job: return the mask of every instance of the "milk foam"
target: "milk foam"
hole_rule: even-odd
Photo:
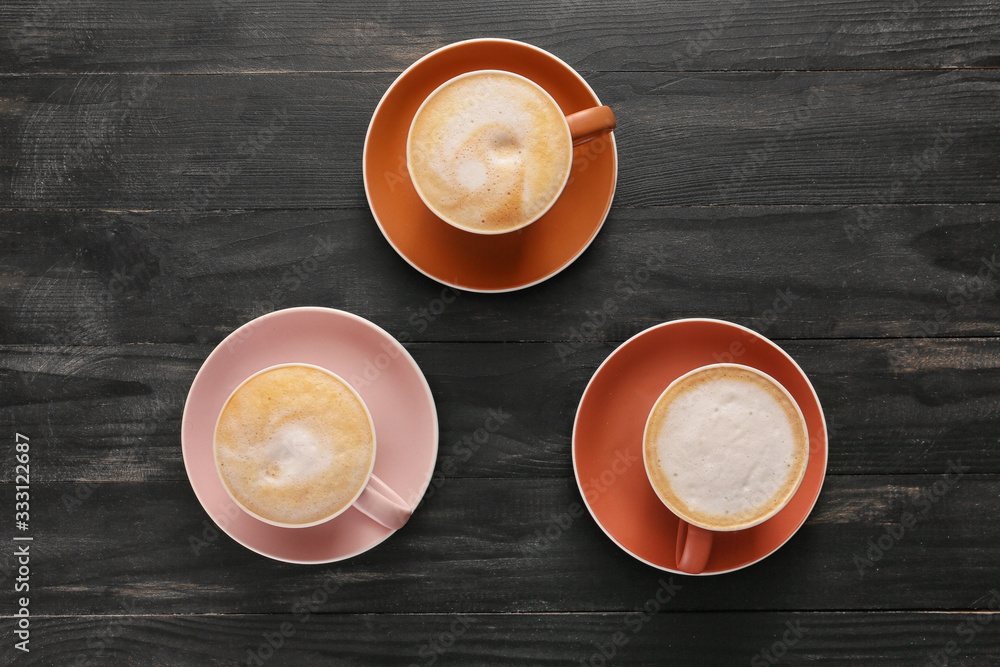
[[[651,479],[662,497],[689,519],[704,526],[732,530],[752,524],[781,505],[797,487],[807,461],[808,439],[794,404],[776,387],[760,375],[738,368],[720,368],[693,375],[674,386],[658,405],[651,420],[645,444]]]
[[[301,524],[313,522],[334,514],[351,502],[365,483],[374,457],[374,444],[368,418],[362,405],[348,387],[328,374],[310,367],[288,366],[268,371],[248,381],[230,400],[224,409],[217,428],[215,443],[216,463],[223,482],[238,501],[257,515],[280,523]]]
[[[449,84],[430,99],[414,121],[408,146],[411,174],[424,197],[440,215],[464,227],[488,231],[499,231],[519,226],[546,208],[558,194],[568,175],[573,146],[562,112],[544,93],[518,77],[504,73],[485,72],[465,77]]]

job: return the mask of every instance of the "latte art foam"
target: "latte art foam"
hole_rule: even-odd
[[[274,369],[252,378],[237,391],[224,408],[218,424],[215,441],[216,464],[223,482],[240,504],[259,516],[279,523],[307,524],[335,514],[351,502],[366,482],[374,454],[374,444],[370,423],[364,408],[350,389],[334,377],[322,371],[307,366],[288,366]]]
[[[544,211],[558,195],[568,175],[572,153],[572,142],[562,111],[546,94],[529,82],[509,73],[488,71],[461,78],[446,85],[425,104],[413,122],[407,148],[411,175],[422,196],[436,213],[458,225],[479,231],[501,231],[518,227]]]
[[[808,439],[796,407],[780,389],[759,374],[739,368],[726,367],[705,370],[680,381],[660,400],[651,418],[645,442],[647,462],[651,480],[660,496],[685,519],[708,528],[731,530],[752,525],[782,505],[797,488],[806,465],[808,454]]]

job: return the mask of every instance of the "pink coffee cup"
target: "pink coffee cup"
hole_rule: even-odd
[[[265,523],[286,528],[304,528],[318,525],[332,519],[353,507],[380,524],[394,530],[401,528],[410,517],[412,510],[406,502],[384,482],[373,474],[377,451],[376,431],[369,409],[360,395],[345,379],[327,369],[309,363],[286,363],[268,367],[249,376],[229,395],[216,421],[216,428],[213,434],[213,454],[222,486],[233,501],[246,513]],[[274,520],[250,509],[236,495],[226,482],[220,468],[218,448],[218,429],[224,412],[235,395],[251,380],[276,369],[290,367],[311,368],[332,377],[350,391],[363,409],[371,435],[371,455],[364,482],[358,489],[351,500],[336,511],[315,520],[301,523],[290,523]]]

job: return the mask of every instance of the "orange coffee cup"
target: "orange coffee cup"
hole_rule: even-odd
[[[771,376],[753,367],[732,363],[719,363],[699,367],[675,379],[659,396],[649,414],[643,434],[643,460],[649,482],[663,504],[680,519],[676,543],[677,569],[694,574],[704,571],[711,553],[715,532],[745,530],[766,521],[782,510],[796,493],[806,473],[809,451],[808,429],[801,410],[789,392]]]
[[[406,150],[407,169],[416,192],[427,207],[442,220],[459,229],[478,234],[502,234],[520,230],[542,217],[561,196],[572,172],[573,148],[610,132],[617,126],[612,110],[606,106],[593,107],[565,116],[551,95],[542,87],[522,75],[502,70],[474,70],[447,80],[426,97],[413,117],[407,137]]]

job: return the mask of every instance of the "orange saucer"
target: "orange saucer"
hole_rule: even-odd
[[[602,103],[577,71],[552,54],[526,43],[501,39],[475,39],[451,44],[428,54],[406,69],[388,89],[373,114],[364,145],[363,172],[367,199],[375,219],[390,245],[419,272],[446,285],[469,291],[500,292],[523,289],[551,277],[572,263],[592,243],[610,210],[617,179],[617,153],[613,135],[576,147],[570,181],[560,198],[543,217],[522,230],[498,235],[478,235],[455,228],[436,217],[420,200],[407,173],[405,146],[410,123],[421,102],[442,83],[464,72],[482,69],[500,69],[524,75],[548,91],[567,115]]]
[[[656,399],[673,380],[696,367],[723,362],[741,363],[762,370],[782,384],[797,402],[807,422],[810,444],[806,475],[792,500],[773,518],[746,530],[716,533],[712,553],[703,575],[720,574],[749,566],[776,551],[797,532],[815,505],[825,477],[828,447],[825,417],[814,388],[798,364],[773,342],[751,330],[729,322],[709,319],[682,319],[654,326],[627,340],[602,363],[584,391],[575,420],[572,445],[574,472],[586,505],[603,531],[620,547],[639,560],[663,570],[687,575],[676,568],[675,546],[679,519],[663,505],[648,481],[643,462],[642,441],[645,422]]]

